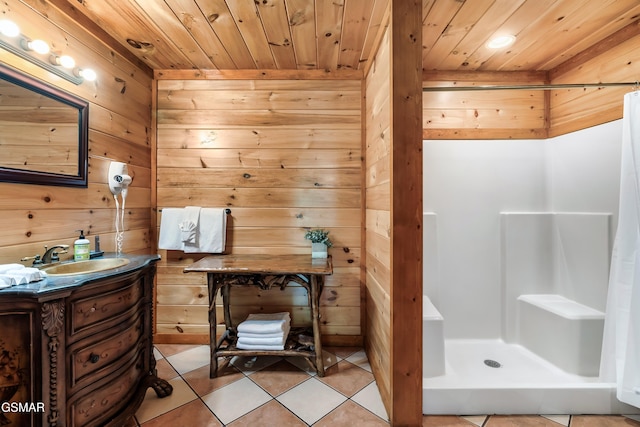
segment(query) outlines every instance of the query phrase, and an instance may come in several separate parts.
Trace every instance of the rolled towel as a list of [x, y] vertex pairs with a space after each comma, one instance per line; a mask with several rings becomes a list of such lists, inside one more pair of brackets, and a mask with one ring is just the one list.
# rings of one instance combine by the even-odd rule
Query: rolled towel
[[250, 314], [245, 321], [240, 323], [237, 328], [238, 332], [247, 333], [262, 334], [281, 333], [287, 328], [290, 323], [290, 316], [288, 312], [280, 312], [282, 313], [260, 314]]

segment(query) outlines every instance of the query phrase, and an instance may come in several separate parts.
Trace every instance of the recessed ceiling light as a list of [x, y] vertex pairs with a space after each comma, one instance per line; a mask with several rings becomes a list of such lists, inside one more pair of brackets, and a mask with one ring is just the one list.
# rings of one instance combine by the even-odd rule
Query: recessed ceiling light
[[502, 35], [504, 36], [499, 36], [492, 39], [488, 42], [486, 46], [491, 49], [497, 49], [506, 47], [510, 45], [515, 41], [516, 37], [512, 35]]

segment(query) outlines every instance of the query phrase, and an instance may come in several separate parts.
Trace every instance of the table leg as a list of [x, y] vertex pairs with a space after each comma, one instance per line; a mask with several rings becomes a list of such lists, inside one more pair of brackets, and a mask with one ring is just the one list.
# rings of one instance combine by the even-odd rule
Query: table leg
[[324, 368], [322, 351], [321, 336], [319, 324], [320, 313], [319, 312], [319, 292], [321, 284], [319, 282], [320, 279], [315, 275], [310, 275], [311, 297], [311, 313], [313, 330], [314, 340], [314, 347], [316, 359], [315, 363], [318, 375], [323, 378], [324, 374]]
[[210, 328], [210, 378], [215, 378], [217, 375], [217, 370], [218, 366], [216, 353], [217, 341], [216, 333], [217, 327], [216, 304], [216, 297], [217, 289], [215, 285], [215, 275], [210, 273], [207, 274], [208, 282], [209, 304], [208, 317]]
[[224, 313], [225, 328], [228, 330], [233, 327], [231, 318], [230, 307], [230, 284], [224, 284], [221, 288], [221, 292], [222, 296]]

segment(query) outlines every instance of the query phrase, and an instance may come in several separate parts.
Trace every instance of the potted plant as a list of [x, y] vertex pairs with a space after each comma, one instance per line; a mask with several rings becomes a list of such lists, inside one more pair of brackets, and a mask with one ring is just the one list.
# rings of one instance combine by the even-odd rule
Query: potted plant
[[329, 231], [317, 229], [307, 231], [305, 235], [305, 239], [312, 241], [312, 258], [327, 258], [328, 254], [327, 249], [332, 246], [332, 243], [329, 237], [328, 238]]

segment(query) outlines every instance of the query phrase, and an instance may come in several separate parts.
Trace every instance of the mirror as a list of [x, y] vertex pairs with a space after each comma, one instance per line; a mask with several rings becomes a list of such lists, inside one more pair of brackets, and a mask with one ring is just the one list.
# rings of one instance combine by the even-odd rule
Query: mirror
[[87, 187], [88, 177], [88, 102], [71, 94], [0, 64], [0, 182], [24, 183], [44, 185], [71, 186]]

